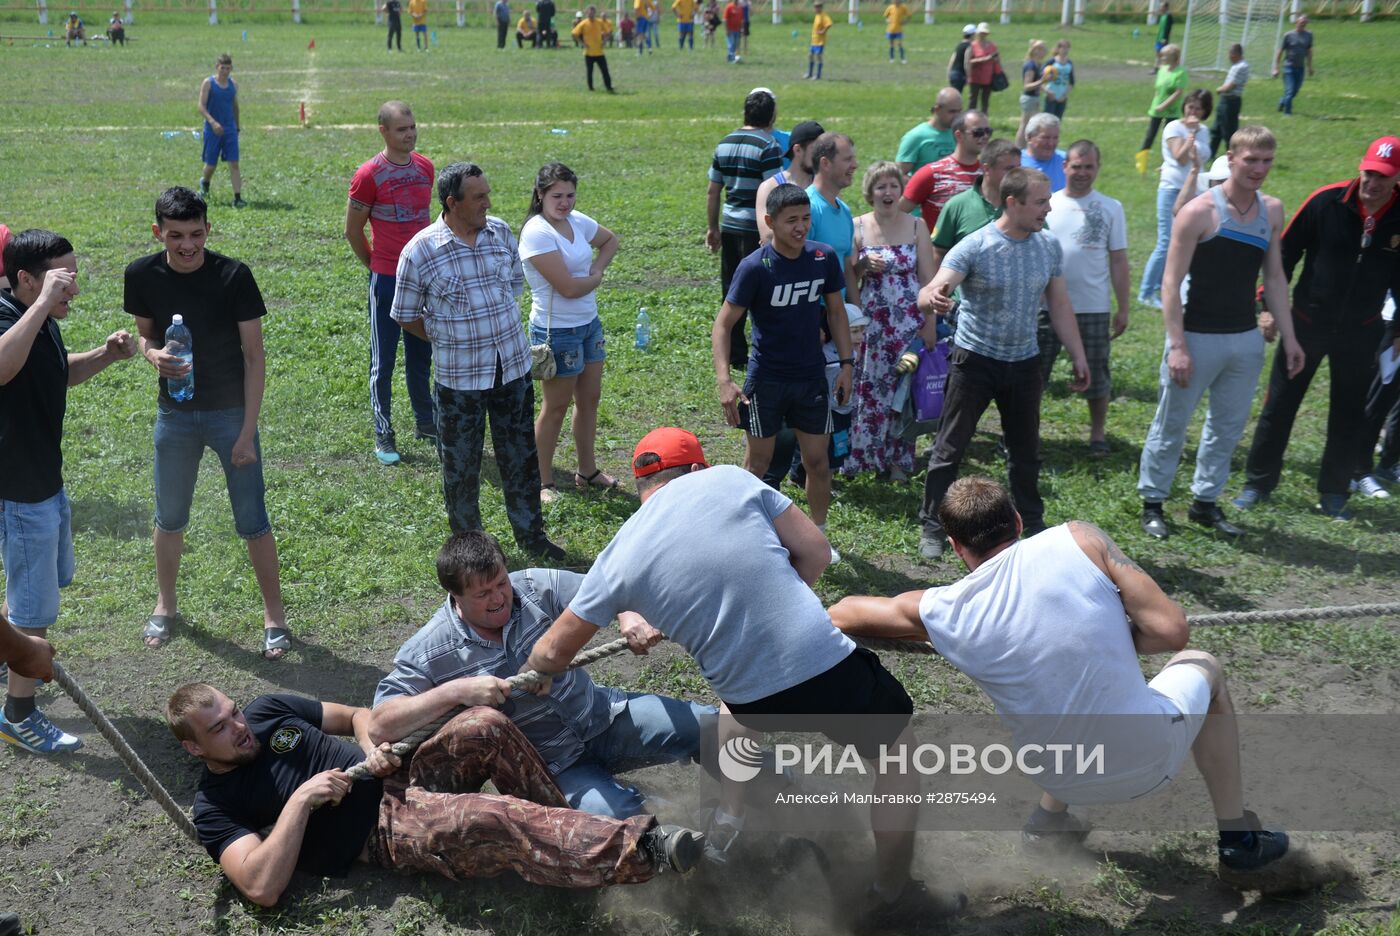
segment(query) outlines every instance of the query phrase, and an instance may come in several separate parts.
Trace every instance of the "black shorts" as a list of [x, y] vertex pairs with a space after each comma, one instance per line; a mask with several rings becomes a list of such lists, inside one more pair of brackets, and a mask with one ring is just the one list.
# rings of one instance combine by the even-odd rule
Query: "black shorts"
[[[858, 647], [840, 663], [823, 673], [773, 695], [748, 703], [726, 703], [740, 724], [751, 724], [743, 716], [841, 716], [830, 720], [818, 718], [810, 725], [837, 743], [852, 746], [866, 759], [877, 757], [881, 745], [893, 745], [906, 728], [913, 712], [913, 703], [903, 686], [882, 664], [878, 656], [868, 649]], [[774, 728], [772, 717], [754, 722], [753, 727], [763, 729]]]
[[749, 404], [739, 403], [740, 427], [753, 436], [760, 438], [772, 438], [785, 426], [800, 432], [815, 435], [830, 434], [832, 430], [828, 385], [824, 376], [819, 378], [787, 382], [749, 378], [744, 385], [744, 394], [749, 400]]

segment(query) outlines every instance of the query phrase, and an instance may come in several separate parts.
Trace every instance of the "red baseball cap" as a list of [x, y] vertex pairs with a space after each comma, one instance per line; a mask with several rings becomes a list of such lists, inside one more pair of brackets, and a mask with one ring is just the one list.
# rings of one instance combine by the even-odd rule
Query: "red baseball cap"
[[1373, 171], [1388, 176], [1400, 175], [1400, 139], [1395, 136], [1386, 136], [1373, 141], [1368, 147], [1359, 167], [1359, 171]]
[[[695, 464], [709, 467], [700, 443], [695, 435], [683, 429], [672, 427], [661, 427], [653, 430], [640, 440], [634, 451], [633, 460], [634, 477], [640, 478], [666, 469]], [[655, 455], [661, 460], [642, 466], [637, 466], [637, 460], [646, 453]]]

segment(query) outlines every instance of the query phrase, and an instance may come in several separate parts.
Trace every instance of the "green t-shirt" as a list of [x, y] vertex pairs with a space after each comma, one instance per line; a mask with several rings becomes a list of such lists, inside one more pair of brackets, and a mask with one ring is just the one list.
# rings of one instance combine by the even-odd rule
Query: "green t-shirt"
[[1174, 20], [1171, 13], [1160, 14], [1158, 21], [1158, 30], [1156, 40], [1158, 47], [1169, 43]]
[[938, 217], [932, 237], [932, 245], [947, 251], [969, 235], [999, 218], [1003, 209], [991, 205], [981, 194], [982, 177], [978, 176], [972, 187], [955, 195], [946, 203]]
[[1148, 117], [1160, 117], [1168, 120], [1180, 118], [1183, 112], [1184, 94], [1178, 97], [1168, 109], [1162, 111], [1162, 103], [1177, 90], [1185, 91], [1188, 84], [1188, 76], [1186, 70], [1181, 67], [1171, 68], [1163, 66], [1158, 69], [1154, 86], [1154, 94], [1152, 104], [1147, 113]]
[[897, 151], [896, 162], [911, 162], [914, 171], [951, 154], [956, 149], [956, 141], [951, 130], [940, 130], [926, 121], [907, 132], [901, 140]]

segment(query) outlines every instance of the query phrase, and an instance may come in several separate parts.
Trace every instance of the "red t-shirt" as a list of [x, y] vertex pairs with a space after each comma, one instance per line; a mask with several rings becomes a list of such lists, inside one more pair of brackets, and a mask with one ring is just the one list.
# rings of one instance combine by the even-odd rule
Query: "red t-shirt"
[[989, 40], [985, 44], [974, 41], [966, 53], [967, 67], [966, 71], [969, 84], [980, 85], [988, 85], [992, 83], [994, 70], [997, 60], [992, 59], [976, 64], [971, 64], [971, 59], [990, 55], [998, 51], [996, 44]]
[[963, 164], [953, 154], [923, 166], [912, 175], [903, 192], [904, 198], [919, 205], [923, 219], [931, 234], [943, 206], [955, 195], [971, 187], [980, 171], [979, 163]]
[[0, 277], [5, 276], [3, 257], [4, 249], [10, 238], [10, 229], [5, 225], [0, 223]]
[[431, 209], [434, 179], [434, 166], [430, 160], [416, 152], [411, 154], [410, 163], [402, 166], [391, 163], [382, 152], [360, 166], [354, 175], [349, 190], [350, 199], [370, 207], [371, 249], [371, 271], [383, 275], [395, 275], [400, 252], [413, 236], [431, 223]]
[[727, 32], [742, 32], [744, 19], [742, 9], [737, 3], [731, 2], [724, 7], [723, 15]]

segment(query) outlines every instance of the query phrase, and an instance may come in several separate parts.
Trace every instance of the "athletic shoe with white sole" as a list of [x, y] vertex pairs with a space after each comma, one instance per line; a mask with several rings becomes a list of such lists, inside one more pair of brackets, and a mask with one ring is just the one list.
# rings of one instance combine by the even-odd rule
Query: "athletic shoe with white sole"
[[694, 868], [703, 857], [706, 835], [697, 831], [675, 825], [656, 825], [644, 833], [639, 846], [643, 853], [650, 856], [658, 873], [669, 871], [685, 873]]
[[1373, 474], [1368, 474], [1357, 480], [1349, 482], [1349, 490], [1353, 493], [1358, 493], [1368, 497], [1379, 499], [1388, 499], [1390, 495], [1380, 478]]
[[64, 753], [78, 750], [82, 745], [82, 740], [65, 732], [51, 722], [43, 712], [37, 709], [19, 723], [11, 723], [0, 711], [0, 740], [27, 751], [38, 754]]

